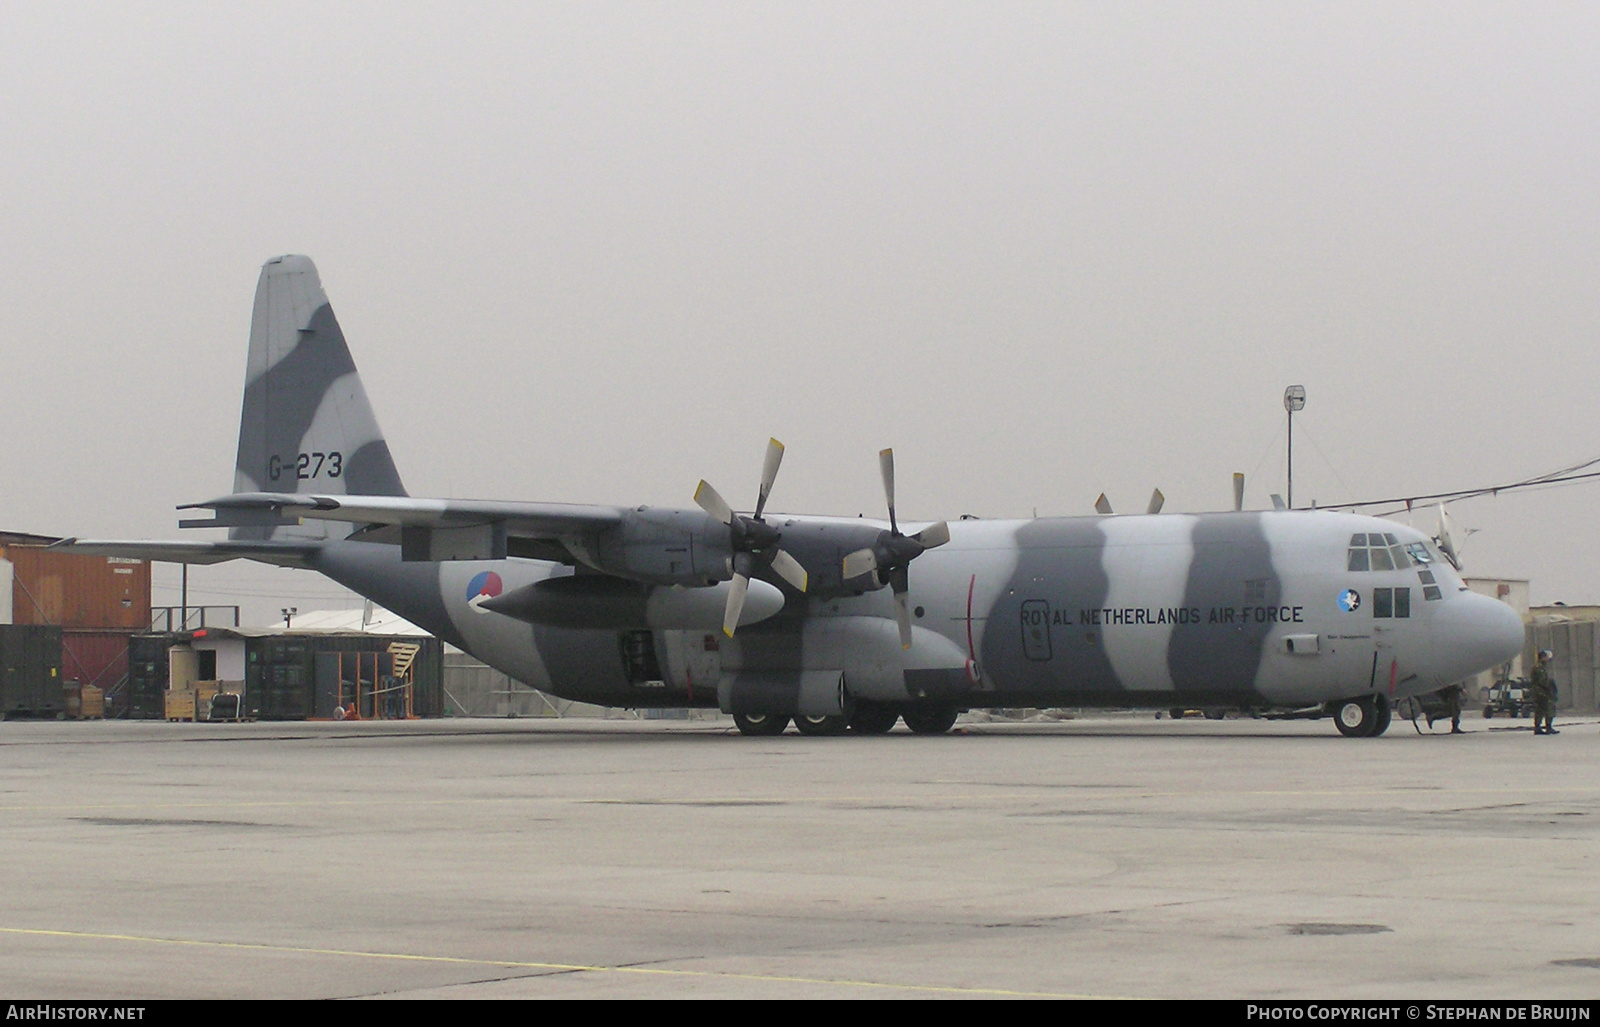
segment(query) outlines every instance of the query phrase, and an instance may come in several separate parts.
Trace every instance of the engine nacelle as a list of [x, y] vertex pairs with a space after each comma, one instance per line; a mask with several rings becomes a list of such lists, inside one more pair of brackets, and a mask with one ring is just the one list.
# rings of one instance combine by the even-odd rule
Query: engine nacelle
[[645, 507], [628, 512], [621, 524], [608, 530], [585, 547], [579, 540], [567, 540], [567, 546], [579, 560], [606, 574], [652, 584], [702, 586], [731, 578], [727, 528], [699, 511], [661, 510]]

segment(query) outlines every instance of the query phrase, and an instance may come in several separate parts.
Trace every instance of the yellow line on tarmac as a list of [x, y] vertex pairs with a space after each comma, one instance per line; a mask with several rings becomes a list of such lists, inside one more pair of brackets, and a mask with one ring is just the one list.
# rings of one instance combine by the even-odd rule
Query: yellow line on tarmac
[[1102, 999], [1120, 997], [1068, 993], [1023, 991], [1010, 989], [908, 984], [865, 980], [817, 978], [796, 976], [627, 966], [612, 966], [486, 959], [250, 943], [167, 938], [74, 931], [0, 927], [0, 935], [122, 942], [409, 962], [424, 962], [450, 965], [689, 978], [739, 980], [756, 982], [835, 986], [922, 993], [1004, 997], [1085, 999]]

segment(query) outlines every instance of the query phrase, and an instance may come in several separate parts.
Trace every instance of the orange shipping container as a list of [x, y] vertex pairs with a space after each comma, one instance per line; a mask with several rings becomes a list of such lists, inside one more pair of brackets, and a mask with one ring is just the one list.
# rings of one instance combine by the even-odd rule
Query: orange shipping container
[[142, 561], [54, 552], [36, 545], [0, 545], [0, 558], [13, 564], [12, 597], [12, 623], [57, 625], [68, 628], [148, 630], [150, 625], [150, 563]]

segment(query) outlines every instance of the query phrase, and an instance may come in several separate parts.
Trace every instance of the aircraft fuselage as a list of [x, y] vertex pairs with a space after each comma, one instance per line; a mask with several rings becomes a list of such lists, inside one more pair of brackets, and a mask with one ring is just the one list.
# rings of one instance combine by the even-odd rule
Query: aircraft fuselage
[[[529, 624], [481, 609], [474, 600], [573, 572], [569, 566], [531, 559], [403, 564], [392, 546], [347, 542], [327, 545], [312, 566], [401, 614], [522, 682], [568, 699], [627, 707], [711, 706], [825, 714], [853, 701], [974, 706], [1303, 707], [1369, 695], [1395, 699], [1434, 690], [1510, 658], [1522, 645], [1523, 625], [1509, 606], [1470, 592], [1421, 533], [1388, 521], [1324, 511], [954, 521], [949, 544], [921, 555], [912, 571], [913, 645], [902, 650], [888, 589], [816, 599], [789, 591], [782, 611], [725, 639], [716, 628], [656, 630], [644, 622], [617, 630]], [[879, 527], [870, 522], [768, 515], [791, 538], [802, 525]]]

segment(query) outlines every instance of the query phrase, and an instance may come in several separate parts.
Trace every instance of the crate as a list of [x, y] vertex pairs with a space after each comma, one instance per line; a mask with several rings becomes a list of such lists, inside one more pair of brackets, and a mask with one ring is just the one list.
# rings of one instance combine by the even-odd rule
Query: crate
[[194, 721], [196, 712], [195, 693], [194, 689], [170, 689], [165, 694], [165, 718], [169, 721]]
[[211, 700], [219, 691], [219, 685], [216, 680], [210, 681], [195, 681], [193, 689], [194, 693], [195, 717], [197, 721], [209, 720]]
[[69, 719], [104, 719], [104, 694], [102, 689], [92, 685], [84, 685], [74, 680], [64, 685], [65, 707], [65, 716]]

